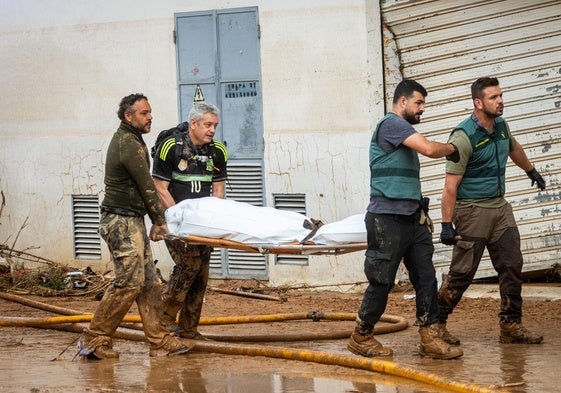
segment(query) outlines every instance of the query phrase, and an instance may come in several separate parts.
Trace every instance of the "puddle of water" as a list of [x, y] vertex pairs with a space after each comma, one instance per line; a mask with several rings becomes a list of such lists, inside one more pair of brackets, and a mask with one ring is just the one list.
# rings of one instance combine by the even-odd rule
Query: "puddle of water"
[[[74, 337], [66, 333], [45, 331], [31, 336], [19, 335], [11, 339], [4, 337], [0, 346], [0, 392], [24, 393], [123, 392], [258, 393], [434, 393], [444, 390], [394, 377], [367, 371], [295, 361], [258, 357], [228, 356], [206, 353], [194, 353], [179, 357], [149, 358], [147, 345], [119, 340], [117, 346], [122, 355], [120, 360], [106, 360], [98, 362], [71, 361], [76, 349], [73, 345], [58, 361], [51, 361]], [[395, 350], [393, 361], [408, 367], [455, 381], [483, 385], [516, 384], [507, 389], [512, 393], [558, 393], [557, 385], [561, 382], [558, 351], [561, 346], [561, 337], [547, 337], [543, 345], [502, 345], [498, 343], [496, 329], [481, 332], [477, 339], [470, 338], [463, 343], [464, 357], [451, 361], [441, 361], [421, 358], [417, 355], [418, 335], [410, 330], [379, 338]], [[275, 343], [276, 345], [346, 354], [346, 340], [288, 343]]]

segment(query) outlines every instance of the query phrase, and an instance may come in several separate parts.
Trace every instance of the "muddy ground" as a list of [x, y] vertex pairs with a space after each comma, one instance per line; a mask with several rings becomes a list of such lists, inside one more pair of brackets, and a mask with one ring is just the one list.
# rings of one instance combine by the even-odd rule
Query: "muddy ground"
[[[310, 392], [437, 392], [450, 391], [443, 388], [355, 368], [257, 356], [226, 355], [195, 351], [181, 357], [149, 358], [147, 343], [116, 339], [115, 346], [122, 353], [118, 361], [85, 362], [74, 359], [76, 333], [25, 327], [0, 327], [0, 392], [197, 392], [305, 393]], [[379, 340], [394, 350], [393, 362], [428, 375], [432, 373], [445, 380], [487, 386], [501, 386], [514, 393], [558, 392], [561, 379], [559, 372], [561, 361], [561, 301], [524, 301], [524, 321], [527, 328], [545, 335], [542, 345], [499, 345], [497, 314], [500, 301], [489, 298], [463, 298], [449, 323], [450, 330], [461, 338], [465, 355], [461, 359], [449, 361], [424, 359], [417, 354], [418, 338], [417, 328], [413, 326], [415, 305], [411, 290], [406, 287], [391, 293], [386, 313], [405, 317], [412, 325], [405, 330], [379, 336]], [[362, 293], [344, 293], [329, 291], [296, 291], [268, 292], [286, 301], [263, 300], [231, 295], [208, 290], [202, 315], [207, 317], [320, 311], [327, 313], [355, 313], [360, 305]], [[354, 324], [349, 321], [315, 321], [305, 320], [241, 325], [201, 326], [202, 334], [276, 334], [281, 333], [351, 331]], [[315, 350], [347, 356], [346, 339], [330, 340], [262, 343], [256, 344]], [[87, 313], [94, 311], [97, 303], [93, 295], [74, 297], [55, 297], [25, 296], [30, 299]], [[49, 316], [53, 314], [0, 298], [0, 316]], [[211, 283], [211, 287], [232, 290], [238, 288], [235, 282]]]

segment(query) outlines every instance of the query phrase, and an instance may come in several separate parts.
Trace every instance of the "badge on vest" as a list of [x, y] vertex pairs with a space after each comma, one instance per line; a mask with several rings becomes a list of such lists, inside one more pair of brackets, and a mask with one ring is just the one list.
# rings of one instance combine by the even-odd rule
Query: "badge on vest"
[[188, 166], [187, 161], [184, 159], [180, 159], [179, 163], [178, 164], [178, 169], [182, 171], [186, 170]]

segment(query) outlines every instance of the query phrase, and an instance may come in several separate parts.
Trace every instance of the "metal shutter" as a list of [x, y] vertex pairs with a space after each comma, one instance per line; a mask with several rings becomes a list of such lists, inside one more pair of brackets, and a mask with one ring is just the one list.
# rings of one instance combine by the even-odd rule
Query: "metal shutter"
[[[494, 76], [499, 78], [505, 99], [505, 116], [515, 137], [525, 149], [528, 156], [547, 181], [547, 189], [542, 193], [531, 187], [525, 173], [509, 161], [507, 169], [507, 198], [513, 207], [521, 235], [526, 271], [548, 268], [561, 257], [561, 210], [560, 201], [561, 143], [561, 2], [540, 0], [480, 1], [467, 2], [462, 0], [422, 1], [386, 1], [381, 3], [383, 20], [386, 67], [386, 99], [391, 96], [397, 82], [402, 78], [412, 78], [424, 85], [428, 91], [426, 112], [417, 130], [430, 139], [445, 142], [452, 128], [469, 115], [473, 107], [470, 95], [470, 84], [480, 76]], [[444, 175], [444, 161], [422, 158], [422, 177], [423, 193], [431, 198], [431, 217], [438, 223], [440, 219], [440, 204]], [[434, 257], [435, 267], [448, 268], [452, 248], [438, 245]], [[494, 271], [486, 253], [476, 277], [495, 276]], [[437, 224], [435, 239], [441, 229]]]

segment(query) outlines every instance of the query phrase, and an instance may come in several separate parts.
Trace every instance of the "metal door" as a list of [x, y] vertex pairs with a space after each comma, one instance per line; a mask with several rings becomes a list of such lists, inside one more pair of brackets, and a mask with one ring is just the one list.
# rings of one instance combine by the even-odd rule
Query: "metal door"
[[[179, 116], [182, 122], [187, 118], [198, 86], [206, 101], [215, 105], [222, 111], [216, 137], [227, 145], [230, 160], [228, 166], [229, 178], [226, 187], [226, 197], [260, 206], [264, 205], [263, 172], [263, 134], [258, 12], [256, 7], [247, 8], [218, 10], [176, 14], [174, 36], [176, 41], [179, 107]], [[216, 250], [211, 260], [211, 276], [215, 278], [268, 278], [267, 259], [261, 255], [222, 250]]]

